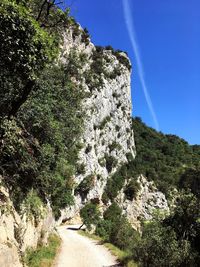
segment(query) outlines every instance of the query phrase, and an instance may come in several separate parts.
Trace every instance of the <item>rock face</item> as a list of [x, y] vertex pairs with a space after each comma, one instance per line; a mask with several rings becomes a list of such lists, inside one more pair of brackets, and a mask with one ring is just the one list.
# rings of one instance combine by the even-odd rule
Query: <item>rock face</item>
[[[75, 176], [75, 181], [78, 186], [75, 192], [75, 205], [67, 210], [63, 211], [63, 217], [73, 217], [79, 211], [83, 204], [92, 199], [100, 201], [109, 176], [115, 172], [117, 168], [127, 161], [127, 156], [135, 157], [135, 151], [134, 136], [131, 127], [131, 102], [130, 73], [131, 67], [129, 59], [125, 53], [116, 51], [109, 47], [106, 48], [96, 47], [90, 42], [86, 44], [82, 42], [81, 33], [81, 28], [79, 28], [80, 34], [74, 38], [72, 30], [68, 30], [64, 36], [62, 60], [66, 60], [69, 55], [75, 51], [79, 56], [83, 54], [86, 59], [79, 71], [80, 75], [74, 79], [79, 86], [80, 82], [82, 87], [88, 95], [83, 104], [86, 112], [85, 127], [81, 142], [83, 147], [80, 152], [80, 172]], [[86, 193], [84, 187], [89, 187]]]
[[[82, 140], [84, 147], [80, 153], [80, 162], [85, 168], [86, 172], [83, 174], [77, 175], [76, 180], [78, 182], [82, 181], [85, 177], [92, 175], [94, 180], [90, 190], [85, 201], [94, 198], [98, 198], [100, 199], [108, 177], [116, 171], [118, 167], [127, 161], [127, 154], [131, 154], [134, 158], [135, 154], [135, 149], [133, 133], [131, 129], [131, 107], [130, 84], [130, 74], [129, 70], [122, 66], [120, 75], [114, 79], [110, 79], [102, 75], [103, 85], [100, 89], [94, 88], [91, 97], [87, 99], [84, 104], [87, 111], [87, 115], [85, 125], [85, 131]], [[117, 58], [113, 57], [111, 53], [107, 53], [112, 60], [113, 64], [119, 64]], [[112, 73], [113, 69], [110, 70]]]
[[50, 208], [45, 208], [42, 218], [38, 219], [37, 221], [32, 218], [28, 218], [26, 214], [21, 216], [16, 212], [10, 199], [7, 190], [1, 186], [0, 189], [0, 252], [0, 266], [7, 267], [22, 267], [21, 259], [21, 255], [25, 252], [27, 248], [36, 248], [38, 242], [46, 243], [49, 234], [53, 229], [55, 222]]
[[158, 211], [164, 215], [168, 213], [169, 213], [169, 209], [167, 201], [165, 195], [161, 192], [157, 190], [153, 182], [149, 182], [142, 174], [138, 178], [138, 182], [140, 186], [139, 192], [138, 192], [136, 197], [132, 201], [127, 199], [124, 194], [122, 190], [117, 198], [117, 202], [122, 209], [125, 216], [126, 215], [132, 225], [136, 230], [140, 230], [140, 221], [143, 220], [150, 220], [156, 211]]
[[[131, 125], [131, 96], [130, 81], [131, 67], [130, 62], [126, 54], [122, 52], [115, 51], [110, 47], [104, 48], [96, 47], [89, 41], [85, 43], [82, 40], [82, 30], [79, 26], [80, 34], [74, 37], [72, 29], [67, 31], [64, 36], [62, 59], [65, 61], [74, 50], [79, 56], [84, 54], [85, 60], [79, 70], [79, 76], [74, 78], [78, 85], [82, 87], [88, 95], [83, 104], [86, 112], [85, 127], [81, 141], [83, 147], [80, 152], [80, 170], [75, 177], [75, 181], [77, 185], [75, 192], [75, 205], [62, 211], [61, 219], [71, 219], [78, 218], [77, 223], [79, 219], [78, 213], [83, 205], [89, 201], [93, 201], [102, 205], [102, 195], [108, 179], [120, 166], [127, 162], [127, 157], [135, 158], [136, 150], [134, 140], [134, 136]], [[164, 195], [153, 186], [142, 176], [139, 179], [141, 189], [136, 200], [130, 201], [126, 199], [122, 191], [119, 195], [118, 202], [133, 225], [138, 228], [139, 222], [139, 218], [150, 219], [152, 214], [152, 209], [157, 208], [163, 210], [167, 209], [167, 202]]]

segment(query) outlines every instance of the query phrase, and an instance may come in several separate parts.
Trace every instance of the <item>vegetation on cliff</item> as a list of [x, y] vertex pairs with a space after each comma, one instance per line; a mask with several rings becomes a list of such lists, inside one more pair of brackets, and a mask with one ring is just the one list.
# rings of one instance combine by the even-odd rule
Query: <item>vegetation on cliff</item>
[[107, 203], [108, 199], [113, 201], [117, 196], [119, 192], [124, 186], [126, 181], [129, 181], [124, 191], [128, 199], [132, 199], [136, 196], [139, 189], [139, 185], [136, 180], [139, 175], [143, 174], [147, 179], [151, 181], [153, 180], [158, 189], [165, 193], [168, 197], [174, 188], [178, 189], [185, 188], [190, 185], [193, 193], [199, 186], [200, 155], [200, 146], [197, 145], [191, 146], [184, 140], [174, 135], [166, 135], [151, 128], [145, 125], [140, 118], [137, 117], [132, 120], [132, 128], [134, 132], [137, 153], [134, 160], [131, 155], [127, 155], [128, 163], [123, 165], [108, 181], [103, 197], [103, 201]]
[[[91, 208], [95, 204], [87, 204], [87, 213], [84, 213], [84, 221], [89, 222], [89, 226], [94, 223], [96, 227], [95, 233], [102, 238], [105, 242], [109, 242], [126, 252], [128, 256], [124, 260], [125, 264], [130, 258], [140, 266], [161, 267], [169, 266], [170, 267], [190, 267], [199, 266], [200, 262], [200, 235], [199, 237], [200, 229], [200, 199], [198, 193], [195, 192], [195, 196], [187, 187], [187, 190], [180, 190], [176, 197], [174, 195], [174, 201], [169, 215], [164, 218], [159, 213], [155, 213], [153, 219], [149, 221], [143, 221], [140, 233], [136, 232], [132, 227], [126, 218], [122, 215], [122, 211], [118, 205], [114, 202], [103, 212], [103, 218], [98, 215], [98, 206]], [[90, 216], [91, 211], [94, 217], [96, 213], [95, 221]]]
[[149, 180], [154, 180], [158, 188], [166, 194], [171, 191], [174, 187], [179, 188], [180, 186], [180, 180], [182, 176], [187, 173], [189, 169], [194, 170], [200, 170], [200, 146], [196, 145], [192, 146], [190, 145], [184, 140], [177, 136], [169, 134], [166, 135], [151, 128], [146, 126], [141, 120], [140, 118], [134, 118], [133, 121], [133, 128], [135, 136], [135, 140], [137, 149], [137, 155], [135, 160], [130, 163], [132, 168], [134, 171], [134, 176], [141, 173], [145, 175]]
[[[23, 202], [24, 206], [30, 198], [32, 190], [44, 203], [49, 199], [55, 215], [59, 215], [59, 209], [63, 208], [73, 202], [72, 192], [73, 182], [72, 178], [76, 171], [76, 163], [81, 145], [78, 140], [83, 128], [84, 111], [82, 111], [81, 102], [85, 96], [81, 87], [75, 80], [78, 76], [79, 56], [74, 54], [61, 63], [58, 59], [60, 54], [59, 47], [62, 38], [61, 31], [67, 27], [75, 27], [75, 21], [68, 16], [68, 11], [64, 12], [55, 5], [54, 1], [37, 1], [3, 0], [0, 4], [0, 35], [1, 41], [0, 48], [1, 52], [0, 59], [0, 160], [0, 173], [3, 178], [3, 182], [9, 190], [15, 206], [19, 212]], [[76, 72], [72, 71], [74, 65]]]
[[[96, 233], [119, 247], [129, 251], [136, 262], [141, 266], [150, 266], [154, 267], [175, 266], [180, 267], [185, 266], [199, 266], [200, 262], [200, 252], [199, 248], [200, 232], [200, 214], [199, 210], [200, 204], [200, 145], [191, 146], [184, 140], [174, 135], [165, 135], [145, 125], [140, 118], [134, 118], [132, 127], [134, 131], [137, 153], [135, 160], [128, 156], [129, 162], [123, 166], [108, 180], [103, 197], [104, 204], [107, 204], [110, 198], [113, 204], [105, 211], [103, 219], [97, 223]], [[124, 190], [125, 195], [127, 199], [131, 200], [136, 196], [139, 189], [137, 182], [137, 177], [141, 174], [145, 175], [151, 182], [153, 180], [157, 187], [167, 195], [170, 204], [170, 214], [166, 217], [155, 215], [151, 222], [142, 222], [141, 235], [131, 235], [131, 240], [127, 243], [126, 233], [129, 232], [128, 225], [119, 219], [120, 210], [114, 202], [120, 190], [124, 188], [125, 182], [128, 182]], [[125, 229], [119, 240], [116, 243], [117, 233]], [[115, 228], [112, 224], [117, 217], [120, 224]], [[113, 229], [115, 229], [114, 235], [111, 234]], [[108, 212], [109, 216], [105, 216]]]

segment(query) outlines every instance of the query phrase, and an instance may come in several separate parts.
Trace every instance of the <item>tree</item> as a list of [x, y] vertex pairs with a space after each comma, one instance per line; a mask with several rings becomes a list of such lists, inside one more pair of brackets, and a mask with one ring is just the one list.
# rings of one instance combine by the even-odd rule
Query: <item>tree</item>
[[176, 235], [172, 228], [168, 227], [162, 227], [161, 223], [154, 222], [150, 222], [152, 223], [147, 223], [144, 227], [142, 232], [142, 236], [139, 242], [136, 242], [133, 248], [133, 254], [134, 259], [138, 261], [143, 267], [163, 267], [167, 266], [169, 267], [173, 267], [177, 266], [178, 267], [181, 262], [181, 257], [180, 253], [182, 248], [180, 247], [178, 242], [176, 238]]
[[191, 241], [194, 239], [199, 229], [200, 224], [199, 220], [200, 216], [200, 203], [198, 199], [192, 194], [190, 193], [184, 193], [183, 191], [177, 199], [175, 208], [171, 215], [167, 218], [166, 218], [165, 222], [166, 224], [171, 226], [175, 231], [176, 232], [179, 239], [185, 239]]
[[187, 169], [182, 175], [180, 178], [180, 180], [179, 184], [180, 188], [182, 188], [186, 190], [190, 189], [193, 194], [198, 198], [200, 199], [200, 170], [191, 169]]
[[104, 213], [103, 216], [105, 220], [108, 220], [112, 222], [115, 221], [119, 220], [121, 218], [122, 212], [121, 208], [119, 207], [117, 203], [113, 202], [107, 209]]
[[2, 0], [0, 4], [0, 39], [2, 40], [0, 44], [0, 70], [1, 68], [0, 77], [0, 118], [6, 116], [10, 117], [15, 116], [21, 106], [27, 99], [32, 90], [36, 89], [35, 84], [36, 78], [39, 72], [43, 69], [45, 65], [52, 61], [57, 53], [57, 49], [55, 46], [55, 40], [53, 35], [51, 36], [44, 30], [40, 28], [39, 24], [32, 18], [29, 10], [20, 5], [18, 5], [13, 1]]
[[100, 213], [97, 205], [92, 203], [87, 203], [80, 211], [80, 215], [83, 221], [83, 223], [80, 228], [85, 224], [86, 226], [89, 230], [91, 229], [91, 225], [93, 225], [97, 224], [100, 219]]

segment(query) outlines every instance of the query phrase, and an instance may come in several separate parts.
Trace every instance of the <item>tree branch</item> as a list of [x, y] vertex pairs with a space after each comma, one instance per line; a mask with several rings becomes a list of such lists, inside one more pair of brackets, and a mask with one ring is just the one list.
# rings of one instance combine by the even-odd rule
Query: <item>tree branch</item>
[[43, 4], [42, 4], [38, 15], [36, 19], [36, 21], [39, 21], [40, 18], [43, 10], [45, 6], [46, 3], [48, 3], [47, 0], [44, 0]]

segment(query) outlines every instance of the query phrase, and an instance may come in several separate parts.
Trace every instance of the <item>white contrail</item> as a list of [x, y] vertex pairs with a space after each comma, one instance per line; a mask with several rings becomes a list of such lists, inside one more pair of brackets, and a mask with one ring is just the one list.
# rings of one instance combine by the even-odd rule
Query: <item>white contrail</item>
[[131, 8], [129, 0], [122, 0], [123, 2], [123, 7], [126, 24], [131, 42], [134, 52], [136, 59], [137, 66], [138, 68], [138, 72], [142, 87], [145, 97], [147, 104], [152, 116], [155, 126], [155, 127], [159, 132], [159, 124], [153, 106], [150, 96], [148, 92], [147, 86], [145, 81], [145, 77], [142, 63], [138, 46], [137, 41], [136, 35], [134, 27], [134, 23], [131, 12]]

